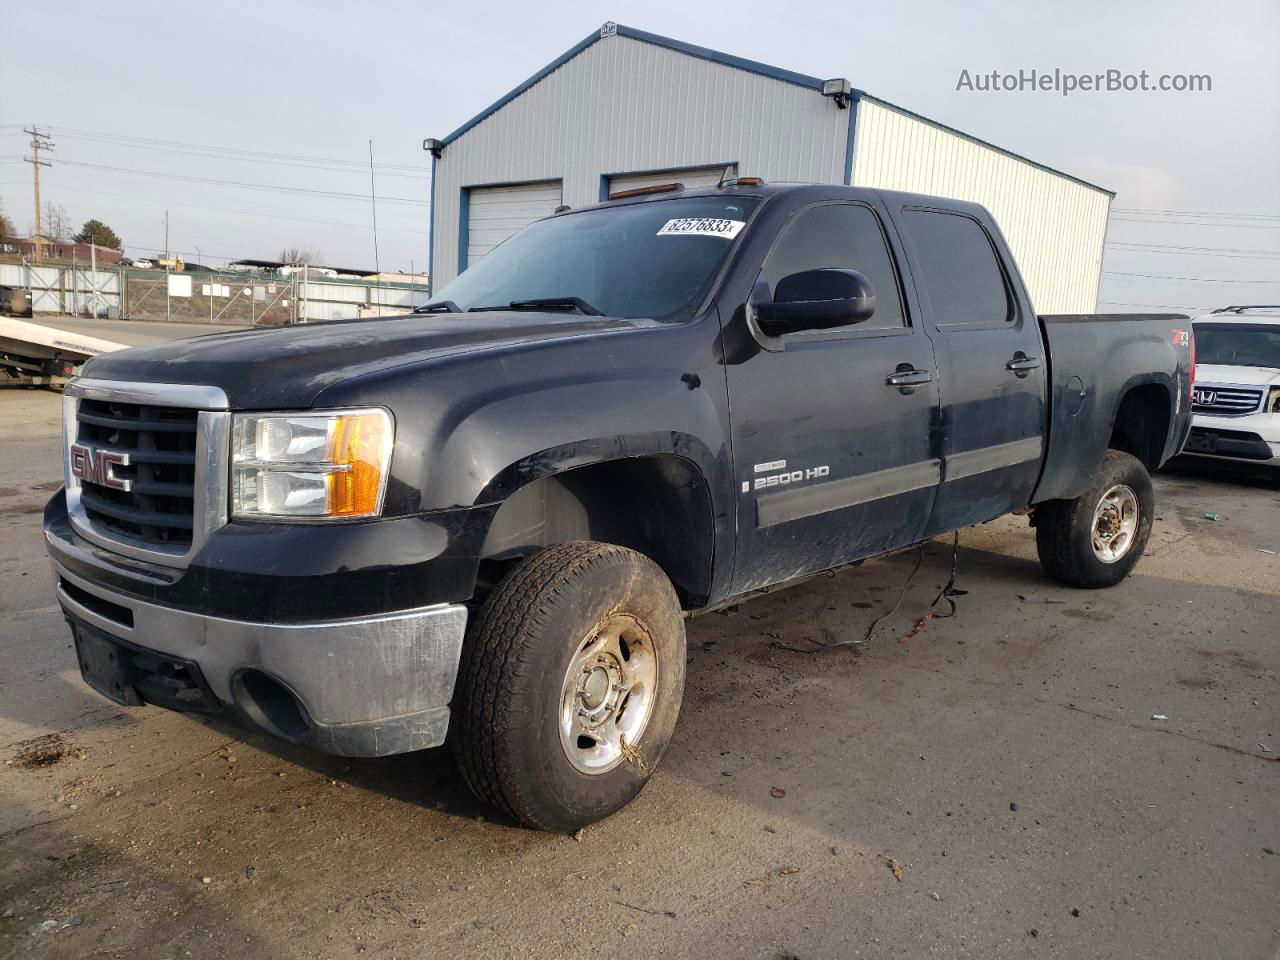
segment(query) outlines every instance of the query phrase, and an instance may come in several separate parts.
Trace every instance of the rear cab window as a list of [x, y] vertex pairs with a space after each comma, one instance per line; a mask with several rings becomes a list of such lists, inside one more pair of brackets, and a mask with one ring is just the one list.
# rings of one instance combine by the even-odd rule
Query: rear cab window
[[902, 223], [914, 250], [920, 276], [918, 286], [930, 305], [934, 324], [940, 328], [985, 328], [1004, 325], [1015, 320], [1013, 298], [1001, 263], [987, 231], [973, 218], [957, 212], [906, 209]]

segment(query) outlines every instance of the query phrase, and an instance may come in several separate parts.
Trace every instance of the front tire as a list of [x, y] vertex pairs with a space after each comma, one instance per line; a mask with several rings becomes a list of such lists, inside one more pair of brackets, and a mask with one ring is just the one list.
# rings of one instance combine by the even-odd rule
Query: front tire
[[1144, 465], [1132, 455], [1115, 450], [1108, 450], [1098, 477], [1090, 489], [1076, 499], [1047, 502], [1035, 511], [1038, 553], [1044, 571], [1053, 578], [1067, 585], [1083, 588], [1111, 587], [1127, 577], [1142, 555], [1150, 534], [1154, 512], [1154, 494], [1150, 476]]
[[469, 787], [478, 796], [526, 826], [568, 833], [612, 814], [635, 798], [653, 773], [673, 734], [684, 689], [685, 637], [681, 608], [671, 583], [654, 562], [633, 550], [603, 543], [574, 541], [555, 545], [518, 564], [490, 595], [474, 622], [465, 644], [455, 703], [455, 754]]

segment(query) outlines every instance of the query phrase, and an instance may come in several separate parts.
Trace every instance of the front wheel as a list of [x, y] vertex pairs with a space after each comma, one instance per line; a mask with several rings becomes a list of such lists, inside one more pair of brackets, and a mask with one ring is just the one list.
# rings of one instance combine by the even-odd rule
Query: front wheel
[[641, 791], [663, 754], [674, 730], [684, 686], [685, 636], [681, 610], [672, 584], [653, 561], [634, 551], [609, 544], [576, 541], [557, 544], [522, 562], [499, 584], [480, 611], [465, 645], [455, 702], [455, 755], [473, 793], [527, 826], [568, 833], [619, 810]]
[[1042, 567], [1051, 577], [1070, 586], [1092, 588], [1113, 586], [1129, 575], [1143, 553], [1151, 531], [1154, 509], [1154, 494], [1150, 476], [1144, 465], [1132, 455], [1115, 450], [1108, 450], [1095, 484], [1077, 499], [1047, 502], [1036, 509], [1037, 548]]

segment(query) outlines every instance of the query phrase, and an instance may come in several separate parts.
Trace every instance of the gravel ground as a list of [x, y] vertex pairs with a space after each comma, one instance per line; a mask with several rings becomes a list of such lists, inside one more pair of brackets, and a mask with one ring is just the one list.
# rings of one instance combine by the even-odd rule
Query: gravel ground
[[914, 561], [912, 554], [866, 564], [690, 623], [687, 699], [675, 742], [651, 785], [629, 809], [573, 838], [533, 833], [503, 822], [469, 797], [443, 751], [366, 762], [329, 758], [185, 715], [115, 707], [80, 683], [39, 537], [40, 505], [58, 487], [57, 396], [12, 390], [0, 399], [0, 754], [10, 762], [0, 770], [0, 956], [84, 958], [579, 957], [954, 957], [1277, 958], [1280, 949], [1280, 483], [1182, 471], [1157, 478], [1158, 518], [1147, 556], [1127, 583], [1106, 592], [1070, 591], [1042, 578], [1026, 523], [1011, 517], [961, 533], [959, 611], [904, 640], [948, 575], [950, 541], [934, 542], [900, 609], [870, 643], [810, 655], [779, 646], [859, 636], [895, 599]]

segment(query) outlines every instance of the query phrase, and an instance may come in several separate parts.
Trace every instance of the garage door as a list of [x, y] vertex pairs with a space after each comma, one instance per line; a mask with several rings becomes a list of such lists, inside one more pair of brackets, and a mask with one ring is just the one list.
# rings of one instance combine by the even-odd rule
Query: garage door
[[560, 180], [515, 186], [474, 188], [469, 191], [467, 246], [467, 264], [471, 264], [509, 237], [536, 220], [552, 214], [561, 203], [562, 191]]
[[[687, 188], [717, 186], [726, 175], [726, 166], [716, 166], [653, 174], [623, 175], [611, 177], [608, 185], [610, 194], [633, 189], [677, 182], [682, 184]], [[736, 164], [728, 168], [727, 178], [737, 177]]]

